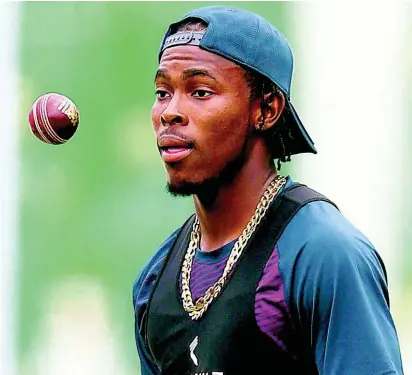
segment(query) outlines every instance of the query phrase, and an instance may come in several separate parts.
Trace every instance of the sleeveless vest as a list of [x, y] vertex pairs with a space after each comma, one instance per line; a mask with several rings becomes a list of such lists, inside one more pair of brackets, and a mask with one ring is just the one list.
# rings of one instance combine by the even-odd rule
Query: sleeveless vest
[[285, 353], [268, 336], [261, 332], [256, 322], [254, 305], [256, 290], [267, 262], [270, 257], [279, 238], [290, 221], [299, 210], [308, 203], [321, 200], [334, 204], [325, 197], [303, 185], [295, 184], [279, 194], [272, 203], [249, 242], [220, 295], [211, 304], [203, 316], [195, 322], [183, 308], [180, 293], [180, 273], [184, 256], [188, 246], [194, 219], [194, 215], [184, 224], [168, 254], [149, 301], [143, 333], [147, 346], [163, 375], [226, 375], [303, 374], [309, 375], [318, 373], [312, 359], [305, 356], [299, 348], [296, 353]]

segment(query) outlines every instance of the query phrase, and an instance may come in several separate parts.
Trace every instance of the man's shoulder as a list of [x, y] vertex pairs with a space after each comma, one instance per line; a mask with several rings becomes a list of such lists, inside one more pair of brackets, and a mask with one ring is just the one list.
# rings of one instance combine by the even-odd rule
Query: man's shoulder
[[364, 234], [336, 207], [332, 204], [328, 202], [320, 200], [316, 200], [307, 204], [300, 209], [286, 227], [278, 243], [278, 249], [281, 254], [284, 253], [299, 255], [304, 250], [307, 256], [317, 257], [327, 252], [329, 256], [345, 257], [349, 255], [356, 256], [357, 251], [366, 252], [375, 250], [372, 244]]
[[156, 250], [142, 269], [139, 273], [135, 280], [133, 287], [133, 299], [135, 305], [139, 297], [144, 299], [149, 294], [162, 267], [167, 255], [169, 250], [173, 244], [181, 228], [178, 228], [166, 238]]
[[158, 268], [159, 262], [161, 262], [161, 260], [165, 258], [170, 248], [175, 240], [180, 228], [178, 228], [167, 237], [156, 250], [153, 255], [152, 255], [144, 268], [145, 269], [150, 272], [150, 270], [157, 268]]
[[[306, 290], [309, 299], [313, 297], [312, 293], [316, 294], [320, 287], [327, 291], [333, 291], [332, 286], [339, 282], [352, 287], [358, 282], [365, 284], [365, 280], [371, 279], [371, 274], [380, 286], [385, 289], [386, 277], [385, 266], [375, 247], [361, 231], [333, 205], [324, 201], [313, 201], [300, 209], [286, 227], [276, 246], [279, 256], [279, 270], [285, 285], [285, 293], [289, 301], [298, 300], [298, 296], [293, 294], [293, 290]], [[376, 286], [370, 286], [371, 290]]]

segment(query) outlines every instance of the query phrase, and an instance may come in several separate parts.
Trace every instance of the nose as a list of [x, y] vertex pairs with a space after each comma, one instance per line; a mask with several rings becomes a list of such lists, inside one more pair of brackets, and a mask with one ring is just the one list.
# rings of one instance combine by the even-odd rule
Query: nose
[[172, 99], [168, 106], [162, 114], [161, 113], [160, 119], [163, 126], [174, 125], [179, 125], [186, 126], [188, 123], [188, 117], [182, 113], [178, 110], [176, 97]]

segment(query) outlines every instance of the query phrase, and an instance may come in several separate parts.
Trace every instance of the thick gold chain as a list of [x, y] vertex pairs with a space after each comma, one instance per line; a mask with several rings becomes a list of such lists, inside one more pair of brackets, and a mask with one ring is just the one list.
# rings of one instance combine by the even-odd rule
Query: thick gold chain
[[181, 295], [184, 309], [188, 312], [193, 321], [202, 317], [208, 308], [211, 302], [219, 295], [229, 276], [231, 271], [236, 264], [251, 237], [264, 216], [271, 203], [280, 190], [286, 184], [286, 177], [279, 176], [272, 181], [263, 194], [257, 206], [253, 215], [234, 245], [227, 261], [222, 275], [213, 286], [208, 289], [203, 296], [193, 303], [191, 292], [189, 287], [193, 260], [200, 241], [200, 227], [197, 215], [192, 228], [190, 241], [183, 263], [181, 273], [182, 291]]

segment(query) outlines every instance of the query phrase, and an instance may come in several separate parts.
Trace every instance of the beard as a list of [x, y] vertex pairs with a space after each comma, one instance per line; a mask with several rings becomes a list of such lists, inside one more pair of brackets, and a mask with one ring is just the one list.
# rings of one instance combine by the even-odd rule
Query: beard
[[173, 197], [184, 197], [196, 195], [204, 206], [210, 206], [214, 202], [221, 187], [230, 185], [246, 163], [247, 157], [246, 158], [247, 141], [246, 139], [240, 151], [240, 152], [231, 159], [227, 161], [225, 165], [213, 176], [208, 177], [201, 181], [194, 182], [190, 181], [182, 181], [177, 184], [169, 183], [167, 185], [167, 190]]

